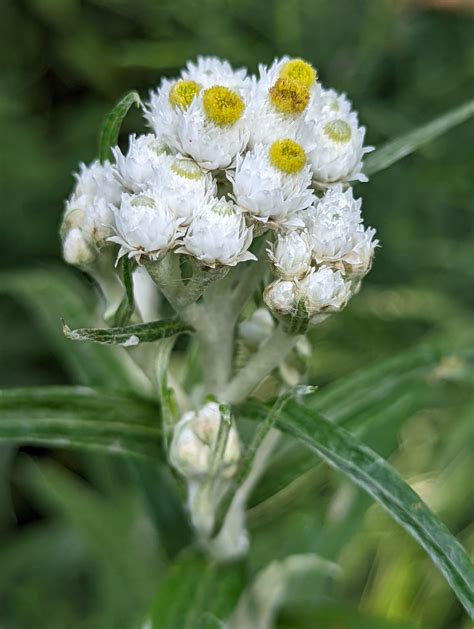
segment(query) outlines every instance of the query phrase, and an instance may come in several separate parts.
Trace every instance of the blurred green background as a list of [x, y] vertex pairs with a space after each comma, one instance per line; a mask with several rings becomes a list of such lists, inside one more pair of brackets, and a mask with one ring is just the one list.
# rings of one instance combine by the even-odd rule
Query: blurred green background
[[[323, 84], [348, 93], [367, 128], [368, 143], [378, 145], [468, 100], [474, 93], [474, 15], [471, 3], [409, 2], [378, 0], [178, 0], [2, 0], [0, 6], [0, 131], [2, 142], [0, 153], [0, 270], [43, 268], [61, 264], [58, 225], [77, 163], [95, 158], [101, 120], [121, 93], [135, 87], [144, 97], [163, 75], [175, 75], [188, 58], [212, 53], [255, 71], [258, 64], [284, 54], [304, 57], [317, 67]], [[0, 452], [0, 618], [1, 629], [88, 627], [134, 627], [146, 609], [165, 561], [128, 467], [96, 457], [26, 448], [18, 452], [4, 447]], [[316, 349], [311, 364], [311, 380], [321, 385], [371, 362], [440, 335], [461, 344], [471, 325], [474, 302], [474, 125], [471, 121], [355, 189], [364, 199], [365, 222], [376, 227], [382, 244], [373, 269], [350, 308], [313, 333]], [[281, 627], [314, 627], [314, 617], [306, 618], [307, 596], [328, 608], [319, 626], [329, 629], [382, 628], [467, 629], [468, 622], [445, 583], [407, 536], [334, 473], [326, 470], [296, 489], [281, 506], [278, 518], [266, 522], [264, 510], [255, 514], [255, 562], [261, 564], [289, 552], [323, 551], [333, 492], [354, 494], [354, 525], [336, 553], [345, 575], [335, 586], [312, 584], [312, 592], [295, 594], [279, 622]], [[466, 546], [473, 548], [474, 536], [471, 513], [469, 447], [474, 417], [471, 373], [465, 384], [448, 384], [403, 419], [403, 426], [385, 453]], [[0, 286], [0, 387], [72, 382], [72, 378], [34, 316]], [[128, 116], [122, 133], [145, 129], [138, 112]], [[116, 558], [126, 538], [128, 552], [121, 565]]]

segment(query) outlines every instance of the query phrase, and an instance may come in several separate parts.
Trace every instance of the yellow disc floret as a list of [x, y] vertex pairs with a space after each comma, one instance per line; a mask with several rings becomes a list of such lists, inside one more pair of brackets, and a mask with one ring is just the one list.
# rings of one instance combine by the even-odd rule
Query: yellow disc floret
[[324, 132], [326, 136], [330, 138], [333, 142], [340, 143], [346, 143], [350, 141], [352, 136], [352, 131], [350, 125], [345, 121], [340, 119], [336, 119], [326, 123], [324, 127]]
[[276, 140], [270, 147], [269, 152], [269, 158], [272, 165], [279, 170], [288, 174], [293, 174], [302, 170], [306, 163], [306, 155], [302, 146], [293, 140], [289, 139]]
[[194, 99], [199, 93], [201, 89], [200, 85], [194, 81], [190, 80], [180, 80], [175, 83], [170, 90], [168, 99], [171, 105], [175, 108], [188, 109]]
[[284, 78], [298, 81], [307, 88], [311, 88], [317, 79], [317, 72], [312, 66], [312, 65], [300, 59], [292, 59], [283, 65], [279, 74], [280, 78]]
[[297, 114], [303, 112], [306, 108], [309, 102], [310, 96], [309, 89], [302, 83], [293, 79], [285, 78], [279, 78], [269, 90], [270, 100], [277, 111], [284, 114]]
[[219, 126], [223, 126], [235, 124], [242, 116], [245, 108], [245, 104], [237, 92], [225, 87], [216, 85], [205, 90], [203, 97], [203, 104], [206, 116]]

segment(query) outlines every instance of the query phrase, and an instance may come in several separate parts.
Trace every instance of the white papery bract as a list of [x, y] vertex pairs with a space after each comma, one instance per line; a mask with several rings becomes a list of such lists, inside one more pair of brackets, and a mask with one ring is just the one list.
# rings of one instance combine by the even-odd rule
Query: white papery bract
[[120, 245], [118, 258], [127, 255], [138, 260], [144, 255], [152, 259], [157, 259], [173, 247], [180, 233], [179, 228], [180, 223], [164, 198], [152, 191], [138, 194], [123, 194], [119, 209], [115, 210], [115, 235], [108, 239]]
[[309, 136], [314, 145], [313, 149], [309, 151], [308, 156], [312, 168], [314, 181], [324, 186], [332, 184], [340, 181], [347, 182], [355, 180], [362, 181], [367, 181], [366, 177], [362, 172], [362, 161], [364, 154], [371, 150], [371, 147], [364, 147], [365, 128], [358, 126], [357, 116], [353, 114], [341, 116], [330, 116], [307, 122], [307, 128]]
[[320, 269], [311, 271], [299, 284], [298, 288], [299, 292], [299, 297], [303, 300], [307, 312], [310, 317], [321, 313], [330, 312], [336, 312], [344, 308], [351, 295], [349, 283], [345, 281], [343, 275], [340, 271], [327, 267], [321, 267]]
[[181, 73], [181, 79], [196, 82], [205, 89], [215, 85], [221, 85], [236, 91], [243, 95], [247, 93], [251, 84], [251, 79], [247, 75], [247, 71], [245, 68], [233, 69], [229, 62], [213, 56], [198, 56], [196, 63], [191, 61], [186, 64], [186, 68]]
[[209, 119], [204, 110], [201, 96], [196, 98], [187, 110], [181, 111], [178, 117], [176, 127], [176, 147], [179, 152], [192, 158], [202, 167], [207, 170], [225, 169], [231, 167], [235, 162], [236, 156], [245, 150], [249, 137], [249, 129], [244, 116], [233, 124], [225, 125], [219, 125]]
[[237, 158], [235, 173], [228, 175], [233, 184], [233, 194], [238, 204], [256, 220], [263, 223], [271, 222], [278, 226], [285, 226], [289, 225], [302, 226], [302, 221], [295, 216], [297, 212], [310, 206], [314, 199], [314, 191], [310, 188], [311, 180], [311, 172], [309, 166], [304, 166], [301, 171], [293, 173], [286, 173], [271, 164], [269, 158], [269, 146], [258, 145], [253, 149], [244, 155]]
[[297, 279], [302, 277], [308, 273], [311, 266], [312, 250], [308, 234], [306, 230], [299, 231], [293, 230], [286, 233], [278, 235], [275, 242], [271, 244], [267, 250], [269, 257], [273, 264], [276, 272], [282, 279]]
[[113, 148], [113, 152], [116, 162], [117, 176], [124, 187], [129, 191], [134, 192], [138, 192], [148, 187], [153, 179], [160, 162], [166, 152], [165, 147], [154, 134], [150, 134], [139, 136], [132, 134], [129, 139], [129, 146], [125, 157], [118, 147]]
[[63, 257], [67, 263], [80, 267], [89, 265], [95, 260], [96, 254], [87, 241], [84, 236], [81, 229], [74, 227], [67, 232], [63, 241]]
[[213, 268], [217, 266], [234, 266], [240, 262], [257, 259], [248, 249], [253, 239], [253, 230], [246, 225], [244, 216], [240, 208], [231, 201], [223, 199], [210, 198], [198, 214], [194, 216], [183, 239], [183, 246], [176, 250], [181, 253], [192, 255], [205, 266]]
[[365, 229], [362, 223], [361, 210], [361, 200], [353, 198], [352, 189], [343, 190], [342, 185], [337, 185], [326, 191], [325, 195], [303, 215], [308, 232], [315, 261], [319, 264], [336, 266], [342, 270], [348, 269], [352, 272], [363, 274], [369, 270], [374, 250], [378, 242], [372, 239], [376, 231], [370, 228]]
[[278, 280], [267, 286], [263, 294], [264, 301], [270, 310], [276, 314], [283, 315], [289, 315], [294, 313], [297, 305], [298, 293], [295, 282], [287, 280]]
[[178, 471], [182, 475], [188, 479], [200, 479], [207, 477], [212, 471], [223, 478], [230, 478], [235, 474], [240, 457], [240, 446], [237, 432], [232, 425], [227, 436], [226, 443], [219, 461], [216, 460], [216, 449], [219, 430], [221, 426], [222, 418], [219, 406], [216, 402], [210, 402], [199, 410], [186, 413], [174, 427], [170, 450], [170, 462]]
[[217, 189], [215, 181], [209, 172], [204, 171], [197, 163], [192, 160], [173, 156], [163, 156], [155, 169], [153, 179], [150, 183], [150, 187], [166, 198], [167, 203], [180, 221], [182, 225], [188, 225], [194, 215], [198, 213], [205, 204], [208, 197], [217, 193]]
[[80, 171], [75, 175], [76, 179], [76, 185], [74, 190], [74, 194], [79, 197], [86, 196], [88, 199], [101, 198], [112, 204], [116, 205], [120, 202], [121, 194], [123, 190], [116, 177], [116, 171], [108, 160], [101, 164], [97, 159], [88, 166], [82, 163], [80, 165]]

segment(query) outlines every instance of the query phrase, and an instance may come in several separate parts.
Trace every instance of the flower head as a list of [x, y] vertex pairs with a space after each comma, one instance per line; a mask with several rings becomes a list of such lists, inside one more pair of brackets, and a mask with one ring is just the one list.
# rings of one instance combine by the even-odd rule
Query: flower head
[[299, 284], [299, 293], [300, 297], [304, 302], [309, 317], [326, 312], [336, 312], [343, 309], [350, 297], [350, 285], [345, 281], [341, 272], [327, 267], [321, 267], [320, 269], [311, 271]]
[[192, 255], [204, 265], [213, 268], [217, 266], [234, 266], [240, 262], [250, 260], [256, 260], [255, 256], [248, 251], [253, 235], [252, 228], [247, 227], [244, 216], [240, 208], [232, 202], [224, 199], [218, 199], [214, 197], [208, 199], [200, 212], [193, 216], [189, 227], [183, 239], [183, 246], [177, 251], [182, 253]]
[[310, 189], [311, 179], [310, 166], [302, 164], [304, 156], [304, 151], [297, 143], [290, 140], [278, 140], [276, 144], [270, 146], [258, 145], [242, 157], [237, 158], [235, 174], [229, 177], [233, 183], [233, 193], [239, 205], [243, 208], [256, 220], [263, 223], [271, 222], [277, 225], [302, 225], [301, 220], [295, 218], [297, 212], [310, 206], [314, 199], [314, 192]]
[[295, 282], [287, 280], [277, 280], [266, 287], [263, 297], [265, 303], [270, 310], [276, 314], [281, 315], [289, 315], [294, 313], [296, 309], [298, 298], [298, 292]]
[[307, 232], [303, 231], [292, 230], [278, 235], [275, 242], [267, 250], [269, 257], [273, 264], [277, 274], [284, 279], [291, 280], [300, 278], [307, 274], [311, 267], [312, 251]]
[[205, 89], [216, 85], [220, 85], [243, 94], [248, 90], [250, 83], [246, 69], [242, 68], [234, 70], [228, 61], [219, 59], [211, 56], [198, 56], [197, 62], [188, 62], [185, 70], [182, 71], [181, 75], [184, 80], [195, 82], [200, 85]]
[[123, 194], [119, 209], [115, 210], [115, 235], [108, 239], [120, 245], [118, 258], [124, 255], [138, 259], [142, 256], [146, 256], [152, 259], [156, 259], [173, 247], [180, 234], [179, 226], [180, 224], [164, 198], [154, 191], [149, 191], [139, 194]]
[[114, 148], [113, 152], [116, 162], [117, 175], [120, 181], [125, 188], [132, 192], [138, 192], [149, 186], [155, 175], [156, 170], [159, 165], [161, 160], [166, 153], [165, 147], [154, 134], [150, 134], [138, 136], [134, 134], [129, 137], [129, 146], [125, 157], [118, 146]]

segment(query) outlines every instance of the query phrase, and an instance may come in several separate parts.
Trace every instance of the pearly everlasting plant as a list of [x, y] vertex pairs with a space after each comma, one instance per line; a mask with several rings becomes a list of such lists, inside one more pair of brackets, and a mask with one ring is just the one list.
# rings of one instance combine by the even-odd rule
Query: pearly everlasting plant
[[[80, 167], [66, 205], [60, 233], [65, 261], [89, 274], [101, 289], [100, 328], [63, 329], [69, 339], [118, 345], [126, 384], [124, 409], [117, 402], [118, 429], [107, 419], [101, 440], [114, 436], [108, 449], [117, 453], [127, 446], [133, 454], [152, 456], [173, 476], [173, 490], [179, 497], [199, 548], [222, 564], [243, 557], [252, 545], [245, 517], [250, 498], [278, 447], [283, 429], [364, 488], [395, 516], [428, 550], [453, 582], [460, 582], [459, 574], [450, 575], [452, 553], [440, 553], [443, 528], [389, 467], [375, 454], [319, 413], [317, 392], [304, 385], [305, 367], [312, 350], [305, 333], [346, 308], [372, 266], [378, 242], [374, 228], [364, 224], [360, 186], [355, 193], [351, 185], [369, 180], [364, 172], [365, 131], [347, 96], [322, 86], [317, 70], [304, 60], [284, 57], [258, 69], [256, 76], [213, 57], [199, 57], [173, 78], [163, 79], [142, 104], [136, 92], [124, 97], [106, 120], [102, 135], [100, 160]], [[121, 121], [132, 104], [140, 104], [148, 129], [117, 145]], [[393, 150], [372, 161], [372, 173], [399, 158], [401, 150], [397, 144]], [[137, 417], [125, 418], [129, 405], [141, 404]], [[435, 527], [425, 537], [423, 531], [427, 522]], [[255, 624], [232, 624], [227, 627], [241, 629]], [[411, 137], [407, 151], [421, 140]], [[147, 423], [151, 404], [154, 425]], [[410, 508], [399, 507], [405, 500]]]
[[[201, 357], [202, 384], [188, 391], [178, 390], [172, 413], [169, 408], [165, 439], [170, 464], [188, 484], [188, 511], [203, 546], [220, 558], [244, 552], [247, 547], [244, 518], [245, 496], [236, 507], [229, 506], [230, 521], [219, 519], [220, 508], [232, 488], [231, 479], [239, 474], [240, 449], [237, 428], [230, 415], [224, 423], [225, 409], [244, 401], [294, 349], [297, 338], [313, 325], [342, 310], [360, 287], [360, 280], [369, 271], [377, 244], [373, 229], [364, 227], [360, 199], [354, 197], [350, 181], [364, 181], [363, 164], [365, 131], [346, 96], [321, 86], [316, 68], [303, 60], [283, 57], [253, 76], [216, 58], [198, 58], [173, 79], [163, 79], [142, 107], [151, 132], [130, 136], [127, 147], [110, 146], [113, 159], [81, 166], [73, 193], [67, 202], [62, 231], [65, 260], [90, 272], [102, 287], [107, 303], [107, 320], [140, 325], [139, 313], [148, 311], [132, 284], [139, 268], [177, 318], [195, 332]], [[140, 342], [140, 336], [131, 333], [122, 344], [132, 347]], [[275, 438], [275, 429], [269, 429], [259, 448]], [[285, 389], [285, 378], [274, 383], [275, 393]], [[240, 331], [234, 347], [235, 325]], [[219, 444], [225, 431], [225, 444]], [[115, 294], [122, 287], [121, 299]]]

